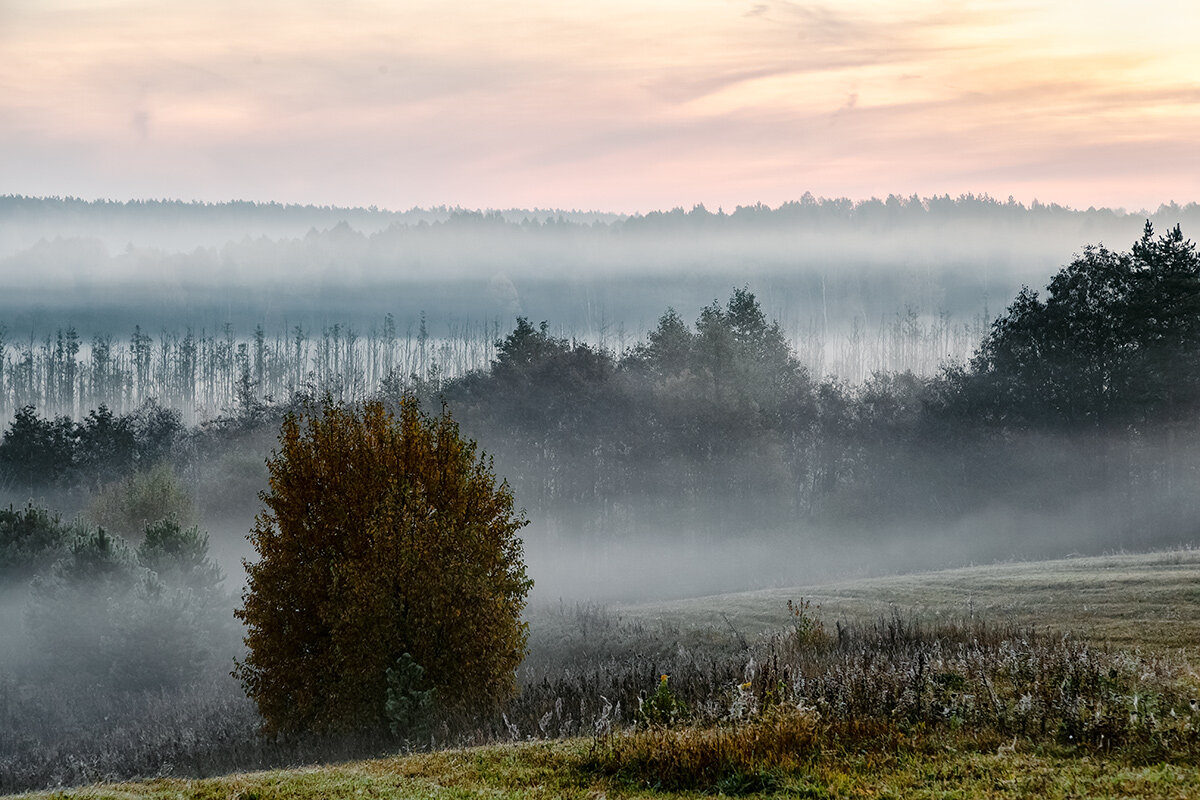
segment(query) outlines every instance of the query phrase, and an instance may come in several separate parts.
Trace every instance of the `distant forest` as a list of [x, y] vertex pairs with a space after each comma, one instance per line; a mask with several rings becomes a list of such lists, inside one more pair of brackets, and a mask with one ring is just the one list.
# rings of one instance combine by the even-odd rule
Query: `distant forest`
[[0, 194], [0, 255], [10, 255], [44, 240], [90, 238], [119, 249], [127, 242], [165, 250], [219, 245], [244, 238], [302, 238], [310, 233], [342, 227], [370, 237], [384, 231], [438, 226], [465, 229], [481, 224], [556, 229], [598, 229], [618, 235], [651, 232], [780, 228], [816, 228], [826, 232], [839, 225], [879, 231], [925, 225], [937, 226], [979, 220], [1034, 229], [1053, 223], [1078, 230], [1103, 230], [1111, 221], [1124, 218], [1176, 221], [1189, 227], [1200, 220], [1200, 204], [1165, 204], [1155, 211], [1095, 208], [1083, 210], [1035, 201], [1027, 206], [1012, 199], [1002, 200], [985, 195], [897, 196], [854, 201], [848, 198], [818, 198], [806, 192], [800, 199], [773, 207], [757, 204], [713, 211], [702, 205], [631, 215], [578, 210], [534, 209], [473, 210], [456, 207], [415, 208], [399, 212], [380, 209], [245, 202], [205, 203], [174, 200], [86, 200], [70, 197], [32, 197]]
[[[855, 201], [807, 196], [773, 209], [762, 205], [627, 215], [535, 209], [480, 212], [453, 208], [385, 210], [246, 203], [124, 202], [0, 196], [0, 266], [8, 291], [0, 294], [0, 416], [30, 402], [51, 413], [81, 414], [101, 403], [127, 410], [151, 395], [183, 411], [188, 422], [216, 415], [234, 402], [234, 388], [247, 361], [260, 393], [280, 399], [314, 374], [324, 384], [338, 368], [346, 385], [373, 391], [392, 369], [421, 375], [435, 362], [445, 377], [488, 367], [494, 343], [518, 316], [551, 322], [550, 334], [621, 354], [653, 329], [664, 308], [699, 309], [736, 287], [748, 287], [812, 375], [860, 383], [876, 371], [935, 374], [945, 360], [969, 358], [996, 313], [1024, 284], [1039, 285], [1083, 242], [1126, 243], [1136, 238], [1146, 217], [1107, 209], [1079, 210], [979, 196], [901, 197]], [[1157, 227], [1200, 225], [1200, 206], [1164, 206], [1149, 216]]]
[[[11, 494], [53, 491], [76, 497], [168, 458], [190, 482], [207, 514], [253, 513], [264, 476], [260, 465], [284, 413], [318, 393], [394, 400], [415, 392], [429, 410], [446, 403], [466, 434], [480, 441], [532, 516], [570, 537], [600, 537], [668, 527], [700, 536], [737, 536], [739, 531], [814, 527], [855, 536], [966, 520], [983, 537], [996, 534], [986, 521], [1004, 509], [1003, 553], [1028, 555], [1191, 542], [1196, 537], [1200, 492], [1200, 255], [1177, 226], [1159, 235], [1150, 223], [1128, 252], [1090, 245], [1054, 276], [1043, 294], [1022, 288], [967, 359], [928, 375], [879, 371], [857, 384], [813, 374], [748, 287], [686, 315], [667, 308], [649, 335], [619, 351], [557, 336], [549, 324], [523, 317], [484, 352], [486, 366], [447, 376], [429, 360], [424, 371], [372, 365], [378, 384], [348, 386], [330, 338], [329, 373], [306, 384], [293, 374], [292, 394], [264, 397], [268, 342], [235, 347], [232, 339], [214, 339], [225, 412], [192, 429], [145, 393], [133, 396], [141, 406], [116, 414], [106, 407], [74, 420], [24, 407], [0, 440], [0, 472]], [[164, 375], [200, 368], [204, 346], [172, 351]], [[1047, 520], [1075, 519], [1073, 533], [1048, 536]], [[136, 359], [120, 386], [141, 386]]]

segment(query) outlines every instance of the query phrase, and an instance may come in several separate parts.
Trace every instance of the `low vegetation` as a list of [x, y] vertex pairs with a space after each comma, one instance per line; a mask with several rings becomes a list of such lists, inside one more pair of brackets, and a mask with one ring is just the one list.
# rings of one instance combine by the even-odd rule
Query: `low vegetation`
[[[585, 796], [598, 790], [618, 795], [647, 792], [797, 793], [815, 797], [867, 796], [871, 791], [933, 796], [950, 786], [971, 796], [1068, 796], [1068, 789], [1146, 797], [1171, 796], [1200, 782], [1200, 682], [1172, 644], [1138, 651], [1109, 647], [1102, 639], [992, 621], [964, 598], [954, 613], [835, 614], [800, 600], [788, 606], [759, 596], [726, 597], [730, 609], [754, 602], [775, 607], [772, 632], [738, 631], [746, 616], [709, 624], [703, 604], [668, 620], [649, 607], [608, 609], [591, 606], [533, 609], [530, 659], [521, 669], [522, 692], [492, 718], [441, 716], [417, 739], [383, 735], [370, 737], [260, 736], [255, 711], [230, 678], [195, 683], [184, 693], [86, 699], [83, 691], [62, 705], [9, 683], [0, 690], [4, 718], [0, 770], [8, 790], [161, 775], [146, 786], [81, 790], [81, 796], [346, 796], [366, 790], [385, 796], [434, 796], [440, 787], [526, 796]], [[200, 781], [203, 776], [263, 768], [489, 743], [487, 747], [297, 772], [269, 773]], [[874, 583], [885, 608], [889, 590], [941, 602], [953, 572]], [[1126, 571], [1163, 557], [1116, 557], [1090, 571], [1096, 586], [1104, 586], [1104, 565]], [[1186, 555], [1175, 575], [1179, 588], [1194, 584], [1200, 564]], [[1010, 576], [1070, 569], [1070, 564], [997, 567]], [[821, 587], [825, 595], [868, 595], [866, 581]], [[1136, 611], [1136, 594], [1128, 585], [1111, 599]], [[1045, 620], [1056, 619], [1052, 601], [1039, 609]], [[1073, 588], [1088, 589], [1081, 573]]]

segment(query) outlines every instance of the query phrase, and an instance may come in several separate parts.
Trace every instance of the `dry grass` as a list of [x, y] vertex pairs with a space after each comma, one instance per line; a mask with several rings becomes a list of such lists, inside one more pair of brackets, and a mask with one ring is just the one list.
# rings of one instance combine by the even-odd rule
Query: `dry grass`
[[819, 747], [820, 727], [818, 715], [790, 706], [779, 706], [746, 722], [676, 728], [653, 726], [641, 730], [604, 737], [596, 742], [584, 763], [584, 769], [599, 775], [616, 777], [627, 785], [664, 790], [706, 790], [732, 794], [742, 794], [776, 788], [780, 782], [780, 775], [793, 773], [817, 754]]
[[993, 624], [1003, 624], [1083, 637], [1092, 643], [1178, 654], [1200, 661], [1200, 550], [1180, 550], [1147, 554], [1117, 555], [972, 567], [919, 574], [851, 580], [667, 602], [611, 607], [610, 611], [632, 625], [690, 631], [728, 631], [730, 624], [747, 637], [777, 629], [788, 599], [805, 596], [818, 606], [827, 625], [839, 620], [861, 623], [892, 615], [894, 608], [927, 621], [984, 619]]
[[[535, 654], [523, 670], [524, 691], [503, 717], [443, 731], [437, 744], [514, 740], [513, 745], [453, 750], [322, 768], [236, 775], [206, 780], [163, 779], [71, 791], [76, 797], [585, 797], [712, 792], [815, 797], [1200, 797], [1200, 681], [1187, 660], [1198, 653], [1200, 554], [1186, 552], [993, 566], [641, 606], [543, 609], [533, 620]], [[674, 726], [638, 727], [662, 673], [670, 673], [670, 688], [686, 712]], [[245, 731], [235, 731], [241, 763], [294, 763], [340, 756], [317, 745], [253, 754]], [[787, 599], [809, 595], [825, 629], [788, 616]], [[101, 763], [74, 773], [66, 760], [65, 779], [114, 774]], [[149, 761], [124, 774], [182, 774]]]

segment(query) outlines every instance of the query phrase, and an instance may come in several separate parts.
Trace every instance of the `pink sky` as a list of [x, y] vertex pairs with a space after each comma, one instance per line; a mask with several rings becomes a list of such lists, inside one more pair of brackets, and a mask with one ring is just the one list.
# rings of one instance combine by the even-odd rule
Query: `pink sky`
[[116, 198], [244, 199], [343, 205], [585, 208], [632, 212], [704, 203], [712, 209], [759, 202], [775, 205], [810, 191], [819, 196], [980, 193], [1069, 204], [1139, 208], [1200, 199], [1200, 5], [1189, 1], [1021, 2], [1014, 0], [885, 3], [850, 0], [825, 4], [683, 0], [668, 2], [327, 2], [0, 0], [0, 193]]

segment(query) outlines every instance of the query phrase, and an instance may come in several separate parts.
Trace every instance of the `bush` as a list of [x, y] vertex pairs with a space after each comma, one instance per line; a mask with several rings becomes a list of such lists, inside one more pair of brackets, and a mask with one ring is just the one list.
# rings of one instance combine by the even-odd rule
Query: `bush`
[[44, 570], [66, 553], [70, 536], [60, 517], [46, 510], [29, 504], [23, 510], [16, 510], [11, 506], [7, 509], [0, 509], [0, 587], [8, 587], [25, 580]]
[[90, 502], [86, 514], [91, 521], [126, 538], [134, 539], [140, 535], [147, 525], [173, 515], [184, 525], [194, 522], [196, 517], [195, 507], [191, 497], [181, 485], [171, 466], [160, 464], [148, 471], [135, 473], [117, 482], [108, 484]]
[[687, 717], [687, 708], [685, 703], [678, 699], [669, 687], [669, 675], [663, 674], [654, 693], [647, 698], [641, 705], [640, 714], [640, 721], [648, 726], [669, 726]]
[[128, 690], [179, 688], [199, 676], [206, 662], [225, 649], [229, 626], [221, 620], [220, 570], [207, 558], [207, 537], [194, 528], [183, 532], [172, 518], [149, 526], [143, 546], [135, 552], [123, 538], [75, 523], [71, 527], [72, 540], [62, 556], [48, 570], [34, 578], [25, 618], [33, 665], [42, 679]]
[[175, 515], [170, 515], [165, 518], [145, 526], [143, 540], [137, 551], [138, 559], [142, 566], [154, 571], [158, 577], [170, 585], [188, 589], [206, 595], [212, 594], [223, 579], [219, 568], [208, 556], [209, 537], [196, 526], [184, 530]]
[[268, 462], [270, 490], [261, 495], [266, 507], [249, 536], [261, 559], [247, 565], [248, 583], [238, 615], [247, 625], [248, 654], [236, 671], [272, 731], [379, 729], [388, 728], [388, 672], [407, 654], [429, 683], [413, 690], [434, 689], [440, 708], [471, 712], [494, 707], [515, 692], [515, 669], [524, 655], [527, 632], [520, 616], [532, 582], [526, 577], [518, 531], [528, 522], [513, 510], [513, 498], [506, 483], [497, 484], [489, 462], [477, 454], [475, 443], [463, 439], [450, 415], [426, 416], [412, 397], [402, 398], [396, 415], [378, 401], [352, 408], [326, 399], [284, 419], [278, 449]]

